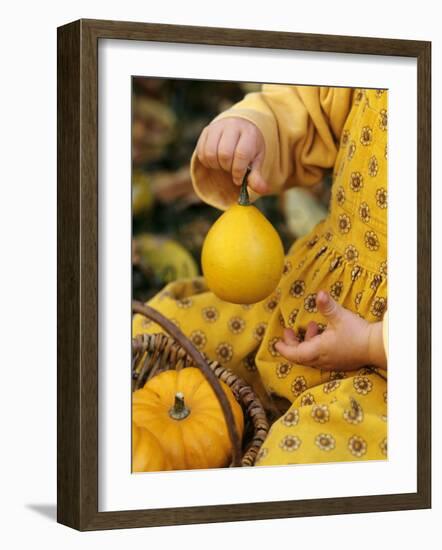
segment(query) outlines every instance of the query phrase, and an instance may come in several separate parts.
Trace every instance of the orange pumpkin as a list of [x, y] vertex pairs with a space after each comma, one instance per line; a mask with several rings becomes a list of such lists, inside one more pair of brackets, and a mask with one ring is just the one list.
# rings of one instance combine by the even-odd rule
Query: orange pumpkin
[[171, 465], [167, 457], [162, 451], [161, 447], [157, 439], [147, 430], [132, 423], [132, 472], [163, 471], [172, 470]]
[[[199, 369], [191, 367], [180, 370], [169, 370], [155, 376], [147, 382], [143, 388], [133, 392], [133, 422], [137, 427], [149, 432], [158, 443], [158, 452], [165, 464], [169, 464], [172, 470], [217, 468], [228, 466], [232, 457], [232, 447], [223, 412], [214, 391]], [[237, 430], [242, 439], [244, 429], [244, 420], [242, 410], [229, 387], [225, 383], [220, 382], [231, 406]], [[137, 452], [133, 456], [134, 461], [146, 468], [150, 467], [151, 461], [145, 461], [141, 455], [148, 450], [139, 444]]]

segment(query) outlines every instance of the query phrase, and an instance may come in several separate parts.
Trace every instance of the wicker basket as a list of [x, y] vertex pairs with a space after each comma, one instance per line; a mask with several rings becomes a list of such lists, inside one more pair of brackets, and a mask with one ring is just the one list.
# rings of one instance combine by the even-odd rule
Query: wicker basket
[[[133, 301], [133, 312], [140, 314], [160, 325], [168, 334], [145, 334], [136, 336], [132, 341], [132, 391], [143, 387], [148, 380], [157, 374], [165, 370], [186, 368], [190, 366], [198, 367], [211, 385], [219, 401], [225, 416], [228, 430], [232, 445], [232, 466], [253, 466], [260, 448], [268, 433], [269, 425], [264, 408], [251, 387], [245, 383], [242, 379], [215, 361], [207, 361], [184, 334], [170, 321], [154, 309], [139, 302]], [[225, 394], [220, 385], [219, 380], [227, 384], [243, 410], [245, 422], [245, 431], [242, 443], [236, 429], [232, 409]]]

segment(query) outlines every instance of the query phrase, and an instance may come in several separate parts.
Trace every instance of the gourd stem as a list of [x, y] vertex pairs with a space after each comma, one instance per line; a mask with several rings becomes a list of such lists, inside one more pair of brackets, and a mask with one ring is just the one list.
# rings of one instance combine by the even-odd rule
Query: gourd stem
[[176, 420], [181, 420], [185, 418], [190, 415], [190, 410], [186, 406], [184, 400], [184, 396], [182, 392], [176, 392], [175, 399], [173, 407], [169, 411], [169, 416]]
[[249, 166], [248, 166], [242, 181], [240, 193], [238, 201], [238, 204], [242, 206], [246, 206], [250, 205], [249, 195], [248, 192], [247, 187], [247, 183], [248, 177], [251, 171], [251, 167]]

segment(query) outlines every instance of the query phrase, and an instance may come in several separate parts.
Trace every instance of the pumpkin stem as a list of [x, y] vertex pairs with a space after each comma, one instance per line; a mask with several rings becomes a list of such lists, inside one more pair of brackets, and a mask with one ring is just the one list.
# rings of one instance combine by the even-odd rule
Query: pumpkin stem
[[239, 205], [244, 206], [249, 206], [250, 204], [249, 196], [247, 188], [247, 183], [248, 177], [251, 171], [251, 167], [249, 166], [248, 166], [244, 176], [243, 179], [242, 183], [239, 197], [238, 202]]
[[183, 392], [177, 392], [175, 396], [175, 401], [173, 407], [169, 411], [169, 416], [175, 420], [181, 420], [186, 418], [190, 413], [190, 411], [185, 405]]

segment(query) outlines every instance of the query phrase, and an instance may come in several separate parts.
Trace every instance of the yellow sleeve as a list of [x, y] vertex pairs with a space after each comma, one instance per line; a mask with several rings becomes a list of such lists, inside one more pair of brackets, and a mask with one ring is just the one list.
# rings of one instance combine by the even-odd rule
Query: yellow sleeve
[[[348, 88], [276, 85], [264, 85], [261, 92], [257, 92], [246, 95], [244, 99], [220, 115], [215, 120], [228, 117], [239, 117], [254, 123], [262, 132], [265, 143], [265, 156], [262, 168], [262, 175], [269, 185], [271, 194], [275, 194], [295, 185], [306, 186], [315, 184], [322, 180], [324, 171], [333, 167], [337, 154], [338, 144], [342, 130], [349, 112], [352, 98], [352, 90]], [[238, 198], [238, 187], [234, 185], [229, 174], [219, 170], [207, 169], [200, 163], [194, 152], [191, 164], [191, 170], [195, 191], [202, 200], [218, 208], [225, 209]], [[255, 200], [257, 195], [252, 192], [250, 197]]]

